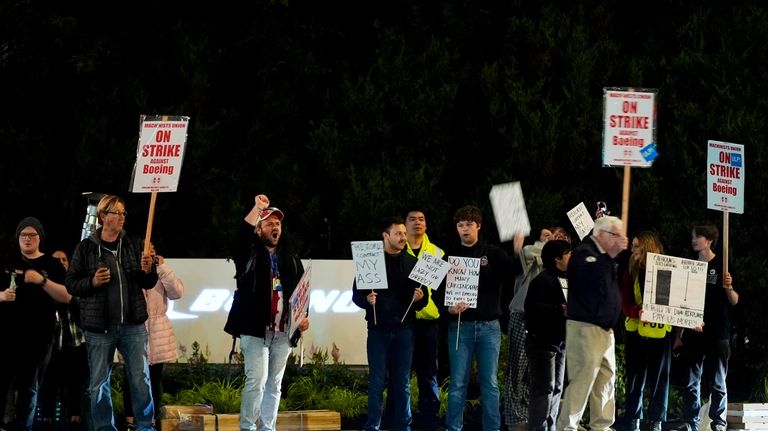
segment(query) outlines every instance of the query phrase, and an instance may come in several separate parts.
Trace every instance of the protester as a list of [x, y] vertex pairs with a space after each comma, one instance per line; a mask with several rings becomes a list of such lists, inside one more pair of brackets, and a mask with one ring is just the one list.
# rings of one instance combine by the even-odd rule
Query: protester
[[[500, 430], [501, 422], [497, 376], [501, 339], [499, 319], [502, 313], [500, 300], [503, 289], [514, 289], [515, 268], [519, 268], [516, 260], [500, 248], [480, 241], [479, 234], [482, 224], [482, 213], [478, 207], [466, 206], [455, 211], [454, 220], [461, 243], [448, 255], [480, 259], [479, 284], [477, 294], [477, 308], [469, 308], [467, 303], [462, 302], [447, 308], [449, 322], [448, 341], [451, 375], [448, 393], [448, 404], [446, 416], [446, 429], [453, 431], [461, 430], [472, 361], [476, 358], [482, 410], [482, 419], [484, 430]], [[518, 253], [522, 246], [523, 236], [519, 235], [515, 239], [514, 248]], [[444, 303], [444, 292], [440, 289], [439, 305]]]
[[645, 231], [636, 235], [632, 240], [629, 268], [623, 275], [620, 281], [626, 332], [625, 345], [626, 399], [626, 417], [629, 421], [629, 431], [640, 431], [640, 421], [643, 417], [643, 393], [647, 382], [649, 391], [648, 417], [651, 422], [650, 431], [661, 431], [663, 423], [666, 419], [671, 361], [671, 342], [670, 337], [671, 325], [647, 322], [642, 317], [643, 294], [645, 285], [646, 253], [664, 254], [664, 249], [657, 235], [653, 232]]
[[274, 430], [281, 396], [281, 384], [290, 352], [302, 332], [308, 329], [309, 321], [306, 317], [300, 321], [298, 328], [289, 328], [291, 311], [289, 300], [304, 271], [301, 260], [287, 248], [282, 240], [282, 223], [284, 213], [276, 207], [271, 207], [267, 195], [260, 194], [255, 197], [255, 206], [244, 219], [243, 230], [236, 242], [240, 244], [234, 252], [237, 288], [224, 330], [234, 337], [239, 337], [244, 360], [245, 382], [242, 393], [240, 413], [240, 430]]
[[[160, 408], [163, 392], [162, 380], [163, 364], [177, 360], [177, 353], [175, 333], [171, 321], [167, 315], [169, 299], [174, 300], [181, 298], [184, 291], [184, 285], [161, 255], [157, 254], [154, 244], [150, 242], [150, 255], [155, 262], [158, 278], [156, 285], [151, 290], [144, 290], [147, 306], [148, 318], [145, 324], [148, 336], [148, 355], [150, 380], [155, 413], [155, 424], [159, 424], [160, 416]], [[128, 430], [135, 428], [131, 395], [131, 391], [124, 391], [125, 418]], [[130, 381], [126, 374], [126, 382]]]
[[705, 224], [694, 227], [692, 231], [692, 247], [699, 261], [707, 262], [706, 290], [704, 308], [704, 324], [691, 330], [687, 329], [678, 332], [675, 341], [675, 347], [683, 346], [684, 352], [683, 356], [687, 361], [687, 384], [681, 389], [682, 401], [682, 418], [693, 431], [698, 431], [699, 424], [700, 394], [702, 378], [711, 390], [709, 414], [712, 431], [723, 431], [727, 428], [726, 420], [727, 394], [726, 380], [730, 353], [730, 339], [731, 313], [733, 306], [738, 303], [739, 295], [733, 286], [733, 278], [729, 272], [723, 274], [723, 261], [721, 256], [714, 253], [712, 248], [716, 246], [719, 236], [719, 230], [712, 224]]
[[115, 195], [104, 195], [97, 205], [97, 211], [102, 227], [78, 244], [72, 257], [66, 277], [67, 291], [79, 298], [81, 322], [85, 334], [90, 374], [89, 391], [93, 428], [98, 431], [107, 430], [116, 431], [110, 387], [110, 380], [115, 350], [119, 351], [124, 359], [129, 379], [133, 410], [136, 414], [136, 428], [141, 431], [152, 429], [154, 414], [147, 357], [147, 331], [144, 323], [148, 316], [143, 290], [152, 289], [157, 282], [157, 275], [151, 256], [142, 253], [139, 242], [130, 239], [123, 228], [127, 214], [124, 201]]
[[520, 255], [523, 270], [521, 274], [516, 277], [514, 294], [509, 302], [509, 319], [507, 330], [508, 347], [507, 352], [504, 404], [505, 420], [509, 430], [512, 431], [517, 426], [523, 427], [527, 425], [527, 413], [529, 386], [528, 359], [525, 346], [526, 342], [526, 322], [524, 310], [525, 299], [530, 283], [542, 270], [541, 254], [543, 246], [552, 237], [552, 230], [545, 228], [540, 231], [539, 238], [532, 244], [524, 246]]
[[[81, 423], [88, 420], [89, 403], [87, 394], [89, 373], [88, 368], [88, 359], [83, 332], [79, 325], [79, 315], [77, 299], [73, 297], [69, 304], [57, 303], [57, 321], [54, 346], [41, 391], [41, 402], [46, 424], [55, 421], [57, 412], [57, 400], [61, 400], [58, 410], [60, 420], [65, 421], [68, 416], [68, 431], [76, 431], [80, 429]], [[62, 250], [57, 250], [50, 255], [58, 260], [66, 271], [69, 267], [69, 260], [67, 254]]]
[[569, 261], [568, 272], [569, 287], [568, 294], [568, 319], [566, 323], [566, 365], [569, 379], [557, 423], [557, 430], [577, 430], [586, 405], [589, 400], [590, 425], [591, 431], [608, 431], [615, 420], [615, 342], [613, 330], [621, 312], [621, 301], [614, 259], [621, 251], [627, 248], [627, 239], [624, 235], [622, 220], [612, 216], [604, 216], [596, 220], [592, 235], [584, 240], [573, 252]]
[[389, 378], [391, 387], [387, 396], [391, 398], [392, 414], [390, 421], [390, 429], [399, 431], [410, 430], [411, 420], [409, 381], [414, 344], [414, 332], [413, 328], [416, 312], [423, 309], [427, 303], [427, 288], [408, 278], [417, 261], [415, 257], [403, 251], [406, 245], [406, 228], [402, 219], [395, 217], [385, 219], [382, 225], [382, 236], [384, 243], [384, 248], [387, 288], [369, 292], [358, 289], [356, 280], [353, 284], [353, 302], [359, 307], [365, 310], [368, 332], [367, 343], [367, 354], [369, 370], [368, 405], [367, 409], [368, 415], [364, 430], [369, 431], [379, 431], [384, 405], [383, 395]]
[[4, 346], [16, 346], [0, 356], [0, 420], [4, 419], [8, 393], [12, 383], [16, 393], [16, 399], [13, 421], [7, 426], [13, 430], [32, 430], [39, 392], [50, 357], [53, 343], [56, 320], [56, 302], [69, 302], [71, 298], [64, 286], [64, 270], [59, 261], [42, 251], [45, 235], [41, 222], [35, 217], [26, 217], [19, 222], [15, 233], [17, 250], [6, 262], [5, 266], [14, 278], [15, 289], [10, 285], [5, 285], [0, 306], [0, 321], [2, 325]]
[[527, 327], [526, 348], [529, 361], [530, 387], [528, 410], [528, 428], [533, 431], [554, 431], [563, 387], [565, 367], [565, 326], [567, 311], [567, 305], [564, 291], [568, 286], [566, 271], [571, 254], [569, 242], [561, 240], [549, 240], [542, 248], [541, 257], [544, 270], [531, 281], [525, 300], [524, 308]]
[[[417, 424], [421, 429], [438, 429], [438, 413], [440, 405], [438, 390], [438, 344], [439, 332], [438, 319], [440, 315], [439, 310], [432, 298], [432, 289], [439, 286], [428, 286], [427, 293], [427, 303], [424, 308], [416, 312], [416, 319], [414, 323], [414, 347], [412, 367], [417, 379], [419, 397], [418, 402], [419, 420]], [[427, 224], [424, 209], [418, 206], [410, 206], [404, 212], [404, 217], [407, 236], [405, 250], [409, 254], [420, 259], [426, 252], [440, 259], [445, 255], [443, 250], [431, 242], [426, 232]]]

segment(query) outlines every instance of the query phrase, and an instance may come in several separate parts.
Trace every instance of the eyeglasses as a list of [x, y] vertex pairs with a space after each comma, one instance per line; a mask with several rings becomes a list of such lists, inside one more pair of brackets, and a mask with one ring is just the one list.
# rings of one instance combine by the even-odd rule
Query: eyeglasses
[[127, 211], [121, 211], [123, 212], [115, 211], [107, 211], [108, 215], [109, 214], [117, 215], [118, 217], [123, 216], [123, 217], [127, 217]]
[[19, 236], [20, 238], [29, 239], [33, 239], [39, 236], [39, 234], [37, 233], [20, 233]]

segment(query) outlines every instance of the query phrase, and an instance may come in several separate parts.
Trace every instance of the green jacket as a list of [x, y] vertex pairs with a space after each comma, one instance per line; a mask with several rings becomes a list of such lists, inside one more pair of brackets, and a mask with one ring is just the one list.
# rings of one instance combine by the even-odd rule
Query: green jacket
[[[426, 232], [423, 237], [421, 247], [417, 256], [406, 241], [406, 249], [409, 254], [418, 258], [420, 258], [425, 252], [442, 259], [445, 253], [441, 248], [430, 242]], [[432, 288], [427, 285], [428, 299], [427, 305], [416, 313], [416, 318], [424, 320], [436, 320], [440, 316], [438, 308], [432, 298]]]

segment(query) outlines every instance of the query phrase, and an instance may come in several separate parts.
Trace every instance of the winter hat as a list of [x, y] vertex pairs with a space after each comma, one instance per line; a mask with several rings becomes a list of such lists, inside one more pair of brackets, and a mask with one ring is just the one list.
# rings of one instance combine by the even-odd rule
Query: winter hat
[[34, 228], [40, 237], [41, 245], [45, 237], [43, 227], [41, 223], [37, 218], [33, 217], [26, 217], [20, 221], [16, 229], [16, 237], [17, 241], [22, 230], [30, 226]]

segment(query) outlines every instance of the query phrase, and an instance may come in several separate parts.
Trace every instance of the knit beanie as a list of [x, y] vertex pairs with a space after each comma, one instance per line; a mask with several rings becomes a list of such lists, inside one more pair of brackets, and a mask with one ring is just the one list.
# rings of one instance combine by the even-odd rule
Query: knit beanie
[[33, 217], [26, 217], [20, 221], [16, 229], [16, 237], [17, 241], [22, 230], [30, 226], [34, 228], [38, 234], [40, 238], [41, 246], [45, 236], [43, 228], [41, 222], [37, 218]]

